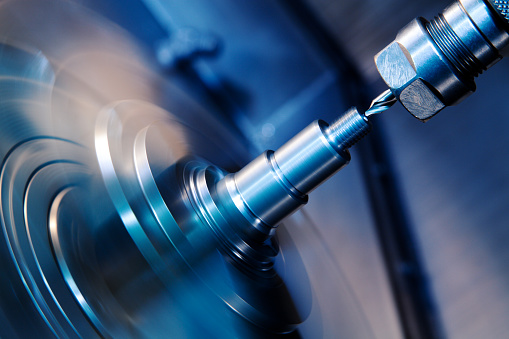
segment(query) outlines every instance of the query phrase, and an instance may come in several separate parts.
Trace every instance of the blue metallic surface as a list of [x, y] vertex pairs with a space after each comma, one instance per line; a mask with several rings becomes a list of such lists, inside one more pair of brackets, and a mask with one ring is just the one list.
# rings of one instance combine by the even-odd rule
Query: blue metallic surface
[[[171, 38], [172, 29], [165, 29], [164, 37], [149, 26], [153, 43], [132, 24], [135, 41], [126, 32], [78, 6], [58, 1], [38, 2], [28, 1], [8, 3], [0, 12], [4, 19], [0, 32], [5, 35], [2, 58], [5, 88], [19, 88], [19, 98], [3, 101], [7, 126], [4, 141], [4, 185], [16, 178], [16, 186], [2, 192], [2, 224], [10, 255], [2, 256], [2, 265], [18, 267], [18, 272], [6, 268], [2, 287], [15, 286], [17, 290], [2, 297], [2, 316], [10, 319], [1, 334], [71, 337], [151, 337], [170, 332], [177, 337], [221, 336], [265, 336], [270, 332], [291, 337], [299, 335], [294, 327], [306, 320], [308, 331], [319, 334], [322, 326], [316, 302], [312, 308], [313, 290], [308, 283], [307, 264], [301, 257], [302, 244], [297, 248], [294, 234], [281, 226], [279, 239], [263, 242], [244, 237], [241, 221], [246, 211], [220, 220], [237, 207], [219, 184], [217, 192], [211, 183], [223, 174], [177, 160], [197, 155], [234, 172], [251, 157], [245, 145], [255, 150], [270, 141], [281, 140], [299, 128], [298, 123], [283, 133], [273, 131], [292, 117], [309, 123], [312, 119], [303, 108], [318, 96], [334, 92], [337, 84], [318, 52], [306, 47], [313, 44], [288, 17], [282, 8], [267, 1], [257, 9], [274, 14], [268, 31], [275, 33], [253, 45], [259, 53], [248, 53], [253, 57], [270, 62], [263, 49], [256, 47], [268, 44], [281, 45], [281, 56], [265, 73], [246, 75], [238, 72], [237, 55], [220, 59], [224, 64], [214, 70], [190, 63], [170, 69], [156, 63], [158, 41]], [[314, 132], [297, 138], [294, 145], [275, 152], [268, 170], [284, 194], [300, 189], [302, 195], [343, 166], [347, 157], [336, 131], [314, 125]], [[236, 76], [255, 100], [243, 101], [241, 96], [229, 97], [226, 72]], [[126, 12], [112, 10], [113, 4], [104, 3], [96, 9], [125, 25], [123, 13], [136, 13], [141, 20], [148, 12], [131, 8]], [[273, 227], [305, 200], [274, 217], [259, 213]], [[303, 62], [313, 66], [290, 82], [286, 80]], [[320, 151], [311, 163], [300, 156], [314, 157], [306, 142], [317, 137], [312, 149]], [[259, 20], [239, 20], [233, 24], [250, 30]], [[24, 329], [17, 314], [28, 308], [24, 313], [34, 323]], [[211, 111], [205, 111], [182, 92], [184, 88]], [[264, 191], [254, 199], [272, 210]], [[307, 170], [297, 175], [297, 159], [307, 164]], [[17, 159], [18, 151], [30, 145], [34, 149]], [[345, 308], [352, 306], [352, 295], [343, 295]], [[244, 7], [230, 9], [254, 18]], [[59, 20], [46, 21], [41, 13], [50, 13]], [[227, 46], [240, 46], [240, 34]], [[274, 110], [275, 121], [265, 123]], [[331, 96], [336, 108], [343, 105]], [[248, 198], [247, 210], [256, 201]], [[296, 145], [303, 153], [293, 154]], [[252, 131], [260, 128], [261, 138]], [[10, 165], [16, 155], [16, 167]]]
[[[448, 338], [501, 338], [507, 331], [506, 223], [507, 169], [505, 118], [506, 67], [503, 62], [478, 81], [479, 93], [422, 127], [396, 106], [374, 122], [375, 135], [353, 148], [351, 164], [311, 194], [308, 205], [277, 228], [278, 241], [256, 244], [244, 242], [246, 238], [264, 239], [274, 232], [272, 227], [243, 228], [262, 219], [279, 220], [267, 199], [256, 200], [257, 217], [245, 222], [249, 209], [243, 202], [225, 207], [231, 192], [239, 192], [233, 180], [221, 180], [226, 172], [209, 163], [233, 173], [266, 148], [275, 149], [317, 117], [330, 121], [349, 107], [369, 102], [373, 93], [384, 91], [371, 58], [414, 16], [430, 17], [448, 3], [399, 1], [365, 2], [315, 0], [303, 1], [190, 1], [184, 5], [171, 0], [79, 1], [86, 9], [69, 2], [16, 0], [3, 3], [0, 12], [0, 33], [3, 43], [0, 55], [0, 154], [2, 158], [2, 234], [0, 250], [0, 337], [69, 336], [155, 337], [171, 333], [171, 337], [267, 337], [267, 328], [284, 333], [298, 326], [288, 337], [400, 338], [421, 326], [429, 326], [424, 338], [443, 332]], [[317, 184], [303, 174], [315, 172], [324, 149], [305, 167], [298, 160], [309, 153], [318, 128], [300, 143], [263, 157], [264, 184], [282, 196], [308, 190]], [[197, 37], [217, 37], [217, 50], [195, 50]], [[173, 48], [178, 62], [163, 62], [164, 48]], [[266, 192], [246, 178], [241, 190]], [[235, 226], [219, 222], [227, 210], [234, 214]], [[370, 90], [344, 54], [351, 56], [374, 92]], [[257, 279], [245, 279], [252, 266], [263, 267]], [[222, 256], [235, 247], [240, 255]], [[324, 23], [334, 39], [321, 32]]]

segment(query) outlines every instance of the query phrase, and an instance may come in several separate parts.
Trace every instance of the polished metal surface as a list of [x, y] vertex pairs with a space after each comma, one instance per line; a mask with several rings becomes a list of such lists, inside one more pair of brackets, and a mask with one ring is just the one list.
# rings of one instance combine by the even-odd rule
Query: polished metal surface
[[[366, 107], [373, 94], [339, 52], [325, 58], [318, 36], [302, 28], [313, 19], [305, 10], [300, 22], [295, 11], [301, 1], [214, 2], [191, 0], [184, 5], [164, 0], [79, 1], [84, 7], [68, 1], [6, 0], [0, 9], [0, 93], [0, 154], [3, 160], [0, 176], [0, 214], [2, 227], [0, 253], [0, 337], [36, 337], [207, 337], [402, 338], [410, 333], [414, 338], [501, 338], [507, 333], [508, 295], [506, 269], [508, 166], [506, 120], [507, 65], [503, 62], [478, 80], [479, 93], [423, 126], [407, 116], [387, 90], [375, 99], [365, 113], [374, 123], [374, 131], [352, 149], [352, 163], [323, 185], [313, 188], [348, 161], [347, 150], [369, 130], [365, 117], [350, 106]], [[413, 16], [430, 15], [438, 9], [437, 1], [415, 2], [392, 0], [386, 2], [308, 0], [320, 16], [378, 93], [385, 91], [371, 57]], [[461, 1], [466, 13], [457, 5], [418, 33], [433, 35], [438, 49], [461, 77], [481, 69], [457, 56], [463, 49], [452, 49], [447, 24], [469, 42], [476, 58], [488, 64], [494, 55], [479, 36], [486, 37], [501, 53], [506, 40], [478, 1]], [[411, 110], [442, 104], [433, 91], [426, 96], [427, 83], [413, 81], [409, 97], [421, 96]], [[322, 117], [328, 121], [346, 110], [331, 126], [315, 122], [284, 146], [277, 148], [311, 121]], [[471, 36], [471, 18], [481, 33]], [[266, 148], [272, 149], [249, 164], [245, 164]], [[294, 213], [307, 199], [307, 191], [313, 191], [306, 206]]]
[[[310, 191], [346, 164], [350, 148], [370, 130], [366, 117], [353, 108], [329, 125], [316, 121], [279, 150], [267, 153], [231, 176], [251, 156], [245, 141], [222, 120], [204, 109], [167, 78], [148, 53], [123, 30], [70, 1], [10, 1], [0, 8], [2, 43], [0, 57], [2, 89], [2, 173], [0, 177], [2, 237], [1, 257], [3, 290], [0, 300], [1, 337], [156, 337], [170, 333], [172, 337], [265, 337], [269, 335], [313, 337], [341, 333], [371, 333], [348, 282], [309, 216], [295, 213], [293, 221], [280, 225], [282, 219], [296, 211]], [[258, 182], [267, 186], [262, 191]], [[343, 313], [337, 320], [334, 313]]]
[[[227, 174], [216, 167], [198, 160], [181, 160], [159, 180], [159, 189], [176, 222], [181, 229], [192, 229], [194, 233], [187, 238], [199, 253], [187, 254], [179, 250], [186, 262], [203, 261], [213, 249], [219, 248], [221, 252], [235, 268], [229, 278], [238, 280], [240, 292], [234, 289], [238, 296], [225, 295], [221, 297], [229, 307], [245, 319], [262, 328], [277, 333], [291, 332], [305, 319], [301, 316], [308, 314], [309, 310], [294, 310], [292, 299], [274, 267], [275, 258], [280, 248], [272, 238], [278, 225], [306, 203], [308, 194], [347, 164], [350, 157], [347, 149], [369, 132], [369, 124], [366, 118], [355, 109], [351, 109], [329, 126], [324, 121], [316, 121], [277, 150], [265, 152], [235, 174]], [[301, 277], [291, 276], [299, 280], [300, 288], [298, 297], [302, 298], [309, 288], [303, 286], [307, 278], [302, 271]], [[191, 201], [191, 207], [178, 199], [185, 195]], [[216, 289], [228, 291], [227, 287], [220, 286]], [[149, 206], [158, 206], [157, 202], [149, 202]], [[209, 276], [206, 281], [208, 285], [213, 285]], [[203, 232], [204, 224], [211, 228]], [[152, 195], [157, 195], [157, 189], [153, 188]], [[173, 242], [177, 236], [168, 235]], [[212, 280], [222, 280], [219, 275]], [[124, 225], [128, 225], [128, 221], [124, 219]], [[164, 210], [163, 206], [154, 209]], [[114, 198], [118, 202], [124, 199]], [[140, 241], [138, 247], [144, 246]]]
[[[373, 131], [382, 131], [388, 143], [373, 151], [387, 155], [391, 158], [397, 186], [403, 200], [400, 211], [407, 219], [416, 241], [412, 246], [416, 247], [422, 259], [428, 286], [434, 297], [438, 320], [443, 325], [443, 338], [502, 338], [509, 330], [507, 322], [508, 304], [507, 272], [504, 268], [508, 259], [507, 246], [508, 195], [507, 172], [509, 174], [507, 128], [508, 107], [505, 99], [509, 90], [507, 61], [503, 60], [476, 80], [477, 91], [458, 105], [449, 107], [425, 125], [419, 124], [399, 105], [393, 105]], [[431, 18], [451, 1], [344, 1], [310, 0], [309, 2], [338, 41], [353, 58], [378, 93], [386, 88], [374, 66], [373, 57], [404, 25], [417, 16]], [[378, 338], [393, 338], [398, 336], [379, 326]], [[374, 167], [370, 171], [384, 176], [385, 167]], [[374, 325], [380, 320], [366, 307]], [[411, 267], [402, 271], [410, 276], [415, 270]], [[474, 153], [476, 160], [471, 161]]]
[[[227, 221], [241, 228], [240, 233], [247, 235], [246, 243], [264, 241], [274, 234], [275, 228], [282, 221], [307, 202], [308, 194], [346, 165], [350, 159], [348, 149], [369, 132], [370, 125], [366, 117], [353, 107], [329, 126], [323, 121], [315, 121], [276, 151], [266, 151], [235, 174], [227, 176], [217, 183], [216, 189], [219, 199], [216, 204], [223, 205], [226, 210], [233, 208], [237, 210], [222, 216]], [[242, 222], [236, 219], [232, 220], [227, 215], [234, 216], [239, 213], [244, 218]], [[242, 248], [238, 244], [232, 243], [236, 248], [235, 252], [242, 253]], [[240, 225], [245, 223], [248, 227], [240, 227]]]
[[415, 117], [424, 121], [428, 120], [445, 107], [456, 104], [475, 91], [474, 78], [501, 59], [509, 41], [509, 33], [497, 21], [488, 4], [480, 0], [465, 0], [452, 3], [444, 12], [429, 22], [422, 18], [415, 19], [399, 32], [394, 42], [376, 55], [375, 60], [380, 75], [406, 109]]

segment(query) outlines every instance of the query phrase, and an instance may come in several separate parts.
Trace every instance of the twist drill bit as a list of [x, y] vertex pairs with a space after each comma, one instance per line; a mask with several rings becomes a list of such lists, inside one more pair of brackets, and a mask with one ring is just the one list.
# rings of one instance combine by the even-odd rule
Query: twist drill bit
[[371, 115], [378, 114], [383, 112], [389, 109], [397, 100], [394, 94], [388, 89], [381, 94], [373, 100], [368, 110], [366, 110], [365, 115], [367, 117]]

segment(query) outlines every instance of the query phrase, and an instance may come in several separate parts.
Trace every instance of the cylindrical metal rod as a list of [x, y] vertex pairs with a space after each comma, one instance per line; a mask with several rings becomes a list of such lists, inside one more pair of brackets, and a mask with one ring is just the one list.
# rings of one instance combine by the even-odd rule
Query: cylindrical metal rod
[[229, 182], [229, 196], [222, 198], [234, 201], [237, 209], [241, 212], [254, 228], [266, 237], [270, 236], [275, 228], [282, 219], [296, 211], [299, 207], [306, 203], [308, 194], [349, 162], [350, 156], [348, 149], [365, 135], [370, 130], [370, 125], [364, 114], [359, 113], [356, 108], [351, 108], [330, 126], [321, 120], [315, 121], [276, 151], [267, 151], [236, 173], [226, 176], [223, 181]]

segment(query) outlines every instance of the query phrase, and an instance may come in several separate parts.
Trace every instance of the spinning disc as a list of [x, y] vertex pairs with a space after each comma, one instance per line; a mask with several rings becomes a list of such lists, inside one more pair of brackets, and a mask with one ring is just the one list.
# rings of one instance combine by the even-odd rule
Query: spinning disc
[[[323, 275], [314, 265], [327, 260], [327, 253], [320, 247], [318, 235], [311, 226], [303, 231], [298, 218], [279, 231], [279, 242], [270, 243], [271, 259], [269, 273], [259, 276], [242, 271], [221, 251], [212, 230], [187, 211], [195, 208], [186, 190], [186, 178], [175, 176], [170, 183], [162, 181], [167, 170], [178, 167], [181, 159], [193, 159], [190, 164], [213, 164], [218, 177], [237, 169], [250, 158], [249, 152], [236, 135], [229, 131], [224, 123], [199, 106], [179, 89], [157, 73], [137, 45], [117, 27], [71, 3], [58, 1], [18, 1], [4, 3], [0, 9], [0, 132], [0, 216], [4, 241], [0, 259], [6, 269], [0, 285], [12, 287], [12, 294], [2, 296], [0, 303], [2, 310], [10, 305], [24, 310], [30, 326], [22, 326], [14, 312], [9, 316], [12, 332], [30, 335], [55, 335], [59, 337], [152, 337], [171, 332], [173, 337], [264, 335], [265, 331], [280, 333], [291, 332], [311, 314], [310, 320], [303, 325], [308, 333], [319, 333], [322, 321], [316, 301], [312, 309], [309, 275]], [[344, 290], [333, 300], [356, 307], [349, 291]], [[343, 279], [337, 267], [325, 264], [334, 284]]]

